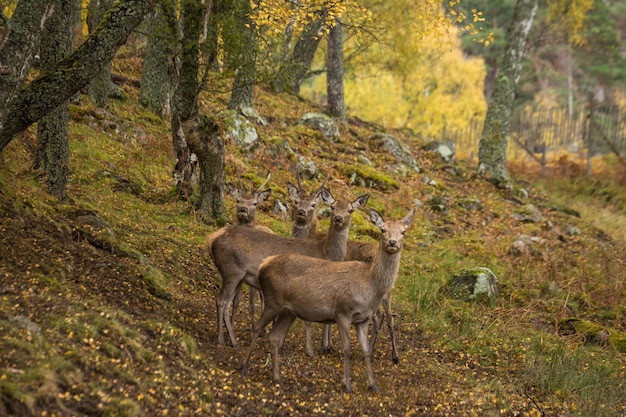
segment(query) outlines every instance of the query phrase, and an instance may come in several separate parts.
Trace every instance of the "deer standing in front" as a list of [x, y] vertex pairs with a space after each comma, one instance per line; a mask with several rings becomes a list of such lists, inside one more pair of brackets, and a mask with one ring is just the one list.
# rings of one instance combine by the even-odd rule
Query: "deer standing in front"
[[[264, 226], [256, 226], [256, 212], [258, 204], [266, 201], [270, 197], [271, 189], [263, 189], [272, 175], [269, 171], [263, 183], [255, 190], [252, 186], [249, 192], [242, 184], [241, 179], [238, 175], [238, 187], [228, 182], [227, 186], [229, 193], [236, 199], [236, 220], [238, 225], [242, 226], [256, 228], [270, 233], [274, 233], [270, 229]], [[231, 321], [234, 322], [235, 314], [239, 303], [241, 291], [241, 284], [237, 289], [233, 300], [232, 307], [233, 312], [231, 316]], [[254, 313], [254, 300], [256, 296], [256, 292], [254, 288], [250, 287], [250, 298], [249, 311], [252, 317]]]
[[207, 247], [212, 258], [222, 277], [222, 285], [216, 301], [218, 316], [218, 343], [224, 345], [223, 326], [225, 325], [233, 346], [238, 346], [232, 326], [229, 310], [238, 287], [243, 282], [254, 288], [260, 288], [257, 277], [258, 267], [266, 257], [283, 253], [297, 253], [323, 259], [331, 259], [342, 260], [345, 255], [351, 214], [357, 209], [365, 205], [370, 196], [366, 195], [357, 198], [354, 202], [336, 201], [328, 189], [322, 188], [321, 194], [324, 201], [331, 206], [332, 212], [328, 235], [322, 240], [290, 238], [268, 233], [255, 229], [238, 226], [228, 226], [220, 229], [209, 236], [207, 240]]
[[279, 352], [290, 326], [297, 317], [306, 321], [326, 323], [336, 322], [339, 331], [344, 359], [344, 373], [343, 382], [347, 392], [352, 392], [350, 377], [350, 326], [355, 325], [358, 340], [362, 348], [368, 376], [368, 385], [371, 390], [379, 391], [371, 366], [371, 353], [368, 340], [369, 320], [393, 286], [399, 269], [401, 252], [405, 232], [415, 218], [415, 209], [411, 210], [403, 219], [386, 221], [376, 210], [370, 208], [370, 220], [382, 231], [378, 250], [372, 262], [333, 262], [295, 254], [284, 254], [268, 257], [260, 266], [258, 272], [258, 282], [264, 295], [265, 304], [261, 318], [255, 325], [249, 348], [242, 367], [242, 373], [247, 376], [251, 354], [258, 338], [269, 323], [274, 322], [269, 337], [273, 362], [273, 379], [280, 383], [280, 359]]

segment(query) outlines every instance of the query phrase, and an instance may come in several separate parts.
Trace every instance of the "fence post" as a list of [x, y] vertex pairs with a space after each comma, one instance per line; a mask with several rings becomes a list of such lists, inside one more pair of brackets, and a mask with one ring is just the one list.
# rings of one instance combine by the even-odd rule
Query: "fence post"
[[592, 126], [592, 122], [594, 115], [594, 102], [592, 97], [589, 102], [589, 110], [586, 122], [586, 135], [587, 155], [587, 159], [586, 176], [588, 180], [591, 179], [592, 167], [593, 146], [592, 133], [591, 134]]

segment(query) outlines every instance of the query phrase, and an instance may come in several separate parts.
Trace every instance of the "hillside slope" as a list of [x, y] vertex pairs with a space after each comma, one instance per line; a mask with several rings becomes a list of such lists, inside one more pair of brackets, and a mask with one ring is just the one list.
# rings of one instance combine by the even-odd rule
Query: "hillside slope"
[[[197, 221], [192, 204], [173, 197], [170, 175], [173, 160], [167, 124], [137, 106], [133, 88], [127, 87], [129, 102], [114, 102], [106, 111], [93, 108], [84, 97], [72, 110], [70, 201], [59, 202], [46, 195], [29, 167], [35, 143], [34, 133], [29, 131], [6, 148], [0, 170], [0, 416], [315, 415], [353, 415], [504, 416], [575, 415], [617, 416], [626, 414], [626, 360], [617, 343], [626, 328], [626, 242], [614, 233], [626, 222], [620, 188], [601, 188], [606, 192], [556, 198], [528, 184], [529, 197], [519, 190], [498, 190], [474, 176], [472, 167], [460, 162], [446, 163], [403, 132], [391, 132], [409, 145], [422, 171], [403, 176], [385, 169], [394, 160], [370, 139], [383, 128], [351, 118], [342, 129], [339, 143], [327, 143], [316, 132], [295, 122], [304, 113], [318, 109], [295, 98], [259, 90], [258, 110], [271, 123], [258, 127], [262, 144], [247, 154], [228, 142], [227, 173], [231, 182], [240, 174], [259, 185], [268, 169], [272, 174], [270, 203], [260, 207], [259, 222], [282, 234], [289, 234], [289, 222], [271, 212], [276, 198], [287, 203], [286, 182], [295, 180], [295, 165], [300, 155], [316, 162], [320, 176], [305, 183], [312, 188], [328, 177], [327, 185], [336, 196], [371, 194], [369, 205], [392, 217], [403, 215], [410, 206], [422, 203], [415, 223], [407, 233], [400, 274], [393, 294], [401, 364], [392, 365], [387, 333], [383, 331], [373, 362], [381, 394], [368, 393], [361, 351], [353, 338], [353, 395], [343, 394], [341, 380], [343, 363], [336, 331], [333, 353], [310, 360], [304, 353], [302, 324], [295, 324], [284, 346], [283, 386], [272, 384], [267, 339], [263, 339], [253, 354], [249, 378], [238, 373], [247, 346], [249, 321], [242, 307], [237, 315], [236, 332], [243, 347], [236, 349], [217, 345], [215, 299], [221, 280], [204, 248], [205, 237], [215, 229]], [[501, 293], [497, 306], [487, 307], [447, 298], [440, 291], [451, 273], [477, 266], [490, 267], [500, 279]], [[373, 242], [377, 235], [364, 210], [355, 214], [352, 237]], [[580, 204], [611, 217], [614, 227], [603, 229], [588, 218], [575, 216]], [[566, 327], [574, 319], [597, 326], [598, 340], [575, 327]], [[203, 102], [210, 115], [224, 107], [224, 99], [216, 95]], [[517, 254], [510, 248], [519, 236], [531, 237], [534, 244]], [[353, 172], [374, 176], [369, 187], [349, 184]], [[538, 210], [542, 218], [529, 220], [530, 203]], [[226, 196], [229, 213], [234, 212], [234, 202]]]

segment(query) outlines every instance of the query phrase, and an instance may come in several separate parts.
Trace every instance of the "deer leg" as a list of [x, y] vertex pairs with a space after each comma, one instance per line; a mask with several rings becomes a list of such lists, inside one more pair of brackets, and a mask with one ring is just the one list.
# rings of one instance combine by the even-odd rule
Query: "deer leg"
[[370, 350], [373, 354], [375, 347], [375, 345], [382, 322], [384, 317], [383, 318], [384, 312], [379, 308], [377, 308], [372, 317], [372, 332], [369, 344], [370, 346]]
[[320, 348], [320, 354], [327, 354], [331, 352], [332, 350], [331, 329], [330, 324], [325, 324], [323, 325], [322, 336], [322, 344]]
[[232, 304], [231, 323], [231, 325], [234, 325], [236, 311], [237, 311], [240, 299], [243, 281], [241, 282], [240, 282], [235, 291]]
[[229, 335], [233, 347], [239, 347], [234, 333], [229, 310], [236, 292], [237, 288], [241, 283], [241, 279], [235, 280], [230, 280], [224, 279], [220, 291], [217, 298], [218, 322], [218, 344], [225, 345], [223, 334], [223, 325], [225, 325]]
[[273, 377], [274, 381], [279, 382], [281, 381], [280, 374], [280, 356], [279, 351], [283, 344], [287, 333], [289, 329], [296, 317], [294, 314], [288, 311], [283, 311], [278, 316], [278, 317], [269, 333], [269, 339], [273, 361]]
[[343, 381], [347, 394], [352, 392], [350, 377], [350, 319], [343, 317], [337, 320], [337, 325], [340, 337], [342, 347], [344, 362], [344, 374]]
[[399, 359], [397, 350], [394, 327], [394, 319], [392, 314], [390, 305], [391, 303], [391, 296], [387, 297], [384, 297], [382, 301], [385, 312], [387, 324], [390, 334], [392, 345], [392, 360], [394, 364], [399, 363]]
[[363, 351], [364, 359], [366, 366], [368, 378], [368, 385], [369, 389], [375, 392], [379, 392], [379, 389], [376, 383], [373, 373], [371, 363], [371, 353], [369, 344], [368, 339], [368, 334], [369, 320], [359, 323], [355, 324], [356, 331], [358, 340], [361, 345]]
[[305, 352], [309, 357], [313, 358], [314, 354], [312, 344], [312, 323], [307, 321], [304, 322], [305, 326]]
[[263, 333], [266, 326], [273, 321], [278, 314], [279, 310], [264, 309], [262, 316], [256, 324], [253, 323], [253, 328], [251, 337], [250, 346], [241, 369], [242, 375], [246, 376], [248, 373], [249, 363], [252, 352], [255, 346], [257, 340]]

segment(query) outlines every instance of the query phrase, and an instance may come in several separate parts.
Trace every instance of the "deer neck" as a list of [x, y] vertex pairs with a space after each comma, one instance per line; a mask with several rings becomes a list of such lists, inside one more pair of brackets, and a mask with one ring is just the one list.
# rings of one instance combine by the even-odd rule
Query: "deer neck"
[[325, 259], [335, 261], [343, 261], [347, 251], [347, 247], [349, 226], [349, 222], [344, 223], [342, 228], [335, 227], [331, 221], [327, 237], [323, 240]]
[[317, 228], [317, 219], [313, 218], [311, 222], [294, 222], [292, 229], [292, 237], [303, 238], [314, 238], [316, 234]]
[[370, 268], [372, 276], [372, 281], [379, 295], [382, 296], [388, 293], [392, 288], [396, 279], [400, 264], [401, 250], [395, 253], [389, 253], [384, 250], [382, 242], [381, 242], [377, 253], [375, 256]]

